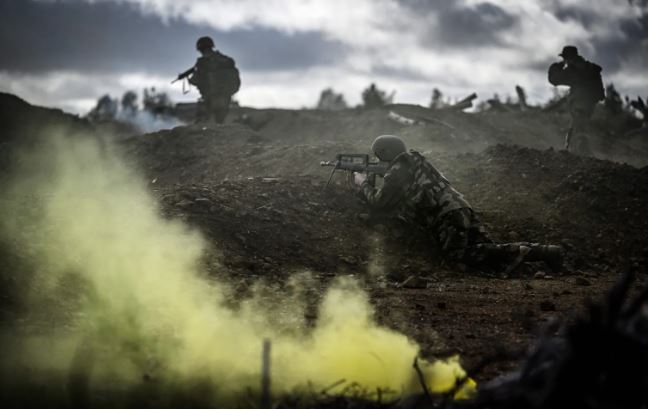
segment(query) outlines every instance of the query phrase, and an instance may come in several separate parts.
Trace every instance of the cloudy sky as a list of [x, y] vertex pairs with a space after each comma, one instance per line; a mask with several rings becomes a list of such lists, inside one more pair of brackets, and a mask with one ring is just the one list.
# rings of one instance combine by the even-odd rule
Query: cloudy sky
[[604, 82], [613, 82], [624, 94], [648, 96], [648, 1], [642, 0], [210, 0], [0, 0], [0, 91], [14, 93], [33, 103], [58, 107], [77, 113], [87, 112], [102, 93], [118, 97], [126, 90], [153, 86], [169, 92], [176, 102], [197, 99], [197, 90], [182, 96], [180, 83], [168, 84], [177, 74], [193, 65], [197, 56], [193, 46], [200, 35], [212, 35], [218, 49], [236, 59], [244, 83], [236, 98], [244, 105], [258, 107], [313, 107], [322, 88], [331, 87], [344, 94], [349, 103], [358, 104], [361, 91], [371, 82], [388, 91], [396, 91], [396, 102], [428, 104], [433, 87], [456, 99], [475, 91], [485, 100], [494, 94], [513, 94], [516, 83], [526, 88], [531, 100], [538, 101], [550, 97], [553, 88], [546, 82], [546, 69], [565, 44], [576, 44], [586, 58], [603, 66]]

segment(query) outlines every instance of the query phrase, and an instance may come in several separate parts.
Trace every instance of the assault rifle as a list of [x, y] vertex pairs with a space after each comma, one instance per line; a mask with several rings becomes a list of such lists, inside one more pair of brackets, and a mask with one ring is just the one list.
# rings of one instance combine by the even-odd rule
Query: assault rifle
[[328, 187], [333, 176], [337, 170], [343, 170], [350, 173], [354, 172], [365, 173], [371, 174], [368, 176], [373, 179], [377, 175], [383, 176], [387, 170], [388, 164], [387, 162], [371, 162], [368, 154], [337, 154], [334, 161], [321, 161], [320, 166], [331, 166], [333, 169], [328, 179], [326, 186]]
[[195, 67], [191, 67], [191, 68], [179, 74], [177, 78], [171, 82], [171, 84], [184, 79], [191, 75], [195, 72]]

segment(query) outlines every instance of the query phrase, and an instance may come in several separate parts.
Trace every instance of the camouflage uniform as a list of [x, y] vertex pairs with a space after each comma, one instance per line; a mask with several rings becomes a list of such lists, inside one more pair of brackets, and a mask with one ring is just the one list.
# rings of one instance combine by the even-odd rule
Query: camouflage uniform
[[190, 83], [198, 88], [201, 94], [202, 100], [199, 104], [197, 112], [197, 122], [206, 121], [212, 119], [217, 123], [223, 123], [227, 115], [231, 101], [231, 97], [238, 89], [238, 72], [235, 67], [235, 63], [233, 59], [217, 51], [210, 50], [197, 60], [195, 67], [195, 73], [189, 80]]
[[414, 151], [400, 153], [391, 163], [384, 177], [383, 186], [378, 190], [367, 180], [361, 186], [361, 194], [369, 205], [374, 209], [384, 211], [393, 211], [403, 220], [409, 224], [422, 226], [432, 234], [439, 247], [447, 258], [452, 261], [473, 265], [498, 267], [505, 263], [520, 262], [526, 257], [527, 262], [534, 248], [540, 248], [534, 243], [514, 243], [500, 244], [494, 243], [462, 194], [455, 190], [444, 176], [419, 153]]

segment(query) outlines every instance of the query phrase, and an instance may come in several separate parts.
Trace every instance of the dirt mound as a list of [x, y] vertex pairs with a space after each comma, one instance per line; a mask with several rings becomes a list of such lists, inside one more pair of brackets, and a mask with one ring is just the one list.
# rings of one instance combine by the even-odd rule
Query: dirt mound
[[[570, 261], [574, 269], [597, 267], [606, 269], [632, 262], [645, 263], [646, 226], [640, 215], [648, 200], [646, 172], [630, 166], [549, 149], [540, 150], [517, 146], [498, 144], [478, 153], [454, 153], [432, 149], [423, 152], [466, 197], [482, 217], [496, 239], [503, 241], [538, 241], [564, 244], [570, 251]], [[146, 170], [150, 181], [159, 186], [197, 184], [205, 186], [218, 186], [222, 183], [264, 177], [294, 181], [279, 190], [299, 196], [314, 194], [311, 186], [324, 183], [330, 171], [319, 166], [320, 160], [331, 159], [339, 152], [366, 152], [369, 142], [353, 140], [312, 140], [296, 144], [279, 140], [276, 133], [266, 134], [237, 123], [214, 127], [179, 127], [172, 130], [131, 138], [123, 146]], [[332, 179], [342, 190], [347, 180], [342, 174]], [[284, 196], [262, 186], [270, 197]], [[295, 177], [308, 181], [301, 186]]]
[[57, 127], [57, 129], [68, 130], [72, 129], [79, 130], [85, 130], [89, 128], [89, 123], [76, 116], [65, 113], [61, 110], [34, 106], [12, 94], [0, 93], [0, 128], [2, 131], [0, 134], [0, 143], [8, 143], [16, 140], [34, 138], [34, 134], [38, 134], [48, 127]]
[[469, 162], [471, 167], [448, 167], [447, 175], [478, 209], [483, 212], [493, 231], [504, 241], [523, 239], [561, 243], [573, 251], [575, 268], [596, 265], [622, 265], [635, 262], [646, 264], [645, 246], [648, 242], [647, 225], [642, 213], [648, 204], [647, 171], [626, 165], [569, 154], [563, 151], [546, 150], [542, 151], [526, 148], [498, 145], [478, 155], [459, 155], [454, 163]]
[[[243, 291], [249, 282], [263, 278], [280, 282], [295, 271], [309, 270], [325, 284], [335, 274], [351, 274], [361, 278], [376, 307], [378, 320], [415, 338], [428, 356], [460, 353], [469, 365], [504, 346], [524, 347], [535, 335], [535, 328], [552, 319], [572, 312], [584, 299], [602, 293], [613, 280], [613, 274], [630, 262], [645, 266], [648, 225], [642, 213], [648, 204], [648, 171], [600, 159], [587, 158], [549, 148], [562, 144], [562, 115], [534, 111], [493, 113], [434, 112], [420, 107], [399, 105], [378, 110], [304, 111], [234, 109], [230, 123], [220, 126], [188, 126], [119, 140], [118, 145], [143, 172], [167, 217], [182, 219], [202, 231], [212, 244], [204, 262], [210, 274], [228, 275], [242, 283]], [[329, 188], [324, 187], [330, 171], [318, 164], [341, 152], [367, 152], [376, 134], [401, 134], [409, 146], [423, 152], [470, 201], [498, 241], [535, 241], [561, 243], [568, 247], [568, 275], [547, 277], [544, 265], [532, 265], [517, 279], [502, 280], [466, 274], [455, 266], [444, 266], [427, 234], [369, 214], [359, 198], [348, 188], [343, 174], [334, 177]], [[38, 124], [50, 116], [86, 129], [87, 123], [55, 111], [32, 107], [22, 101], [2, 96], [0, 110], [3, 138], [17, 138], [26, 131], [11, 124], [23, 121]], [[515, 360], [505, 360], [488, 367], [485, 378], [514, 366]], [[389, 111], [418, 118], [414, 125], [405, 125], [389, 118]], [[0, 277], [11, 277], [13, 263], [0, 263]], [[648, 157], [638, 150], [633, 159], [645, 162]], [[243, 113], [250, 115], [247, 123], [234, 123]]]

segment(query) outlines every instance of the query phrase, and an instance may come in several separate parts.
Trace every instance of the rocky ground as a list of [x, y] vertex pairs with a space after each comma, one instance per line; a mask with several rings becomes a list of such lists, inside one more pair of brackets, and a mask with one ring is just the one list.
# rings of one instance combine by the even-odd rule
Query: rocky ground
[[[311, 270], [323, 289], [336, 275], [352, 275], [361, 279], [375, 305], [378, 320], [411, 336], [420, 343], [426, 356], [445, 356], [459, 353], [469, 370], [488, 357], [500, 356], [501, 350], [524, 350], [551, 321], [571, 319], [587, 299], [598, 299], [617, 278], [619, 272], [630, 266], [644, 270], [648, 259], [648, 219], [643, 215], [648, 205], [648, 166], [648, 153], [645, 141], [609, 140], [605, 130], [592, 134], [593, 158], [560, 151], [562, 124], [568, 123], [564, 113], [524, 112], [491, 112], [475, 114], [431, 111], [420, 107], [399, 105], [379, 110], [349, 110], [338, 112], [234, 109], [227, 124], [220, 126], [185, 126], [144, 135], [113, 137], [127, 156], [141, 170], [167, 217], [183, 219], [203, 232], [215, 249], [204, 260], [211, 274], [230, 277], [243, 297], [248, 287], [260, 278], [280, 283], [295, 272]], [[543, 264], [525, 265], [510, 279], [442, 264], [426, 234], [391, 221], [371, 215], [349, 186], [342, 172], [326, 187], [330, 169], [318, 165], [341, 152], [367, 152], [375, 135], [397, 133], [434, 163], [475, 208], [496, 240], [504, 241], [533, 241], [562, 244], [567, 250], [566, 269], [560, 275], [549, 271]], [[6, 137], [19, 133], [8, 110], [21, 111], [24, 118], [35, 109], [4, 97], [2, 127], [5, 154], [13, 142]], [[489, 363], [476, 377], [480, 382], [515, 367], [518, 361], [512, 355]], [[415, 124], [406, 125], [389, 118], [389, 111], [415, 119]], [[71, 119], [75, 127], [92, 127]], [[312, 293], [314, 306], [321, 294]], [[5, 275], [10, 267], [4, 262]]]
[[[396, 106], [386, 110], [332, 112], [235, 109], [227, 125], [212, 127], [190, 126], [129, 138], [121, 145], [142, 168], [168, 214], [180, 217], [202, 230], [221, 251], [227, 273], [244, 283], [271, 276], [280, 281], [293, 272], [307, 269], [320, 277], [323, 287], [333, 275], [352, 274], [363, 279], [377, 307], [379, 320], [414, 337], [429, 355], [461, 353], [468, 366], [503, 348], [523, 348], [532, 341], [541, 327], [556, 318], [568, 318], [589, 298], [598, 298], [615, 279], [618, 272], [628, 266], [646, 267], [647, 221], [641, 216], [648, 203], [648, 169], [607, 160], [571, 154], [557, 149], [562, 141], [560, 123], [564, 116], [539, 112], [469, 114], [453, 112], [435, 112], [412, 106]], [[384, 133], [401, 134], [411, 147], [422, 151], [471, 202], [496, 240], [504, 241], [533, 241], [562, 244], [567, 250], [566, 270], [560, 275], [552, 274], [542, 263], [523, 266], [512, 279], [493, 278], [476, 271], [464, 271], [442, 264], [426, 234], [371, 215], [355, 195], [343, 173], [335, 175], [330, 186], [326, 187], [329, 170], [318, 165], [340, 152], [366, 152], [375, 136]], [[487, 366], [485, 378], [516, 365], [513, 360]], [[414, 125], [404, 125], [389, 118], [389, 111], [419, 119]], [[638, 148], [632, 152], [632, 163], [643, 163], [642, 151]], [[626, 152], [625, 142], [619, 141], [608, 152]]]

